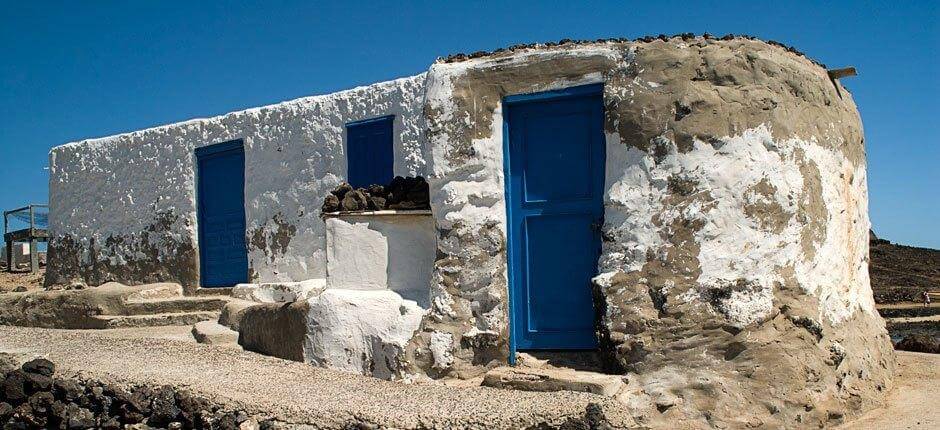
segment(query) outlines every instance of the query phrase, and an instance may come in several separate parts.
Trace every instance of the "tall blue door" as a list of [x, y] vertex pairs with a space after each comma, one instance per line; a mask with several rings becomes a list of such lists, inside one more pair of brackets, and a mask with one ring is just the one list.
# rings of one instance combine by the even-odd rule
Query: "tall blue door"
[[245, 178], [244, 151], [241, 140], [198, 148], [196, 152], [198, 167], [198, 220], [201, 279], [202, 287], [224, 287], [247, 282], [248, 265], [245, 233], [244, 176]]
[[512, 344], [516, 350], [557, 349], [590, 349], [596, 347], [591, 279], [596, 274], [601, 241], [599, 229], [603, 214], [603, 192], [605, 167], [602, 85], [590, 85], [551, 92], [510, 97], [506, 98], [506, 167], [511, 303]]

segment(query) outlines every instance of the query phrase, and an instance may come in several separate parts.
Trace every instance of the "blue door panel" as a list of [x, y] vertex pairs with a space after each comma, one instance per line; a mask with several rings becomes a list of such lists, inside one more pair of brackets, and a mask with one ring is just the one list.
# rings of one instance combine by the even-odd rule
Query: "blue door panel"
[[602, 85], [593, 85], [545, 93], [507, 98], [505, 131], [510, 293], [511, 297], [511, 344], [514, 350], [563, 349], [590, 349], [596, 347], [591, 279], [597, 272], [597, 261], [600, 251], [600, 235], [597, 227], [603, 216], [604, 152]]
[[198, 205], [199, 213], [198, 226], [199, 230], [201, 282], [203, 287], [222, 287], [247, 282], [248, 263], [245, 236], [244, 173], [244, 151], [240, 140], [197, 149], [196, 153], [198, 164]]
[[[583, 112], [566, 112], [559, 114], [551, 112], [543, 112], [547, 106], [537, 105], [522, 110], [526, 113], [525, 127], [522, 131], [522, 152], [525, 160], [524, 171], [524, 179], [525, 201], [532, 202], [565, 200], [590, 198], [591, 188], [590, 161], [590, 146], [583, 143], [590, 139], [588, 132], [590, 117]], [[560, 172], [566, 172], [565, 180], [559, 180]]]
[[393, 116], [389, 116], [346, 124], [347, 134], [347, 181], [354, 187], [367, 187], [373, 184], [386, 185], [393, 177]]

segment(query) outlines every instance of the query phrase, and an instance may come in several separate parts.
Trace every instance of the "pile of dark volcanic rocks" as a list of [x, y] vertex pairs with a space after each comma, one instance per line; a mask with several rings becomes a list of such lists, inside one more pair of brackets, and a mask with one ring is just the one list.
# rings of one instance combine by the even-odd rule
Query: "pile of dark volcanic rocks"
[[394, 178], [387, 186], [371, 185], [366, 188], [355, 189], [347, 183], [341, 184], [327, 195], [321, 209], [321, 213], [362, 211], [391, 210], [425, 210], [430, 209], [429, 196], [429, 185], [423, 177], [399, 177]]
[[940, 339], [937, 338], [928, 334], [910, 334], [905, 337], [899, 342], [895, 346], [896, 349], [901, 350], [926, 353], [940, 354]]
[[83, 429], [96, 428], [103, 429], [140, 428], [178, 428], [237, 429], [242, 423], [251, 424], [261, 428], [273, 427], [273, 422], [258, 423], [244, 412], [224, 410], [204, 399], [168, 386], [153, 388], [144, 386], [134, 387], [123, 387], [107, 383], [56, 377], [54, 363], [44, 359], [37, 359], [27, 362], [17, 369], [7, 358], [1, 365], [3, 372], [3, 381], [0, 387], [0, 421], [5, 429]]

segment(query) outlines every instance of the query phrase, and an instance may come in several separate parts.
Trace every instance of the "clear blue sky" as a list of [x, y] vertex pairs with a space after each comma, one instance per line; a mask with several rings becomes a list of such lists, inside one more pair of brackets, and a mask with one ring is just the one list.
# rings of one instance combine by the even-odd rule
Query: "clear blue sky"
[[877, 234], [896, 242], [940, 248], [940, 51], [940, 9], [935, 1], [801, 3], [797, 2], [724, 1], [691, 5], [684, 1], [603, 2], [461, 3], [429, 2], [280, 2], [136, 1], [52, 2], [0, 1], [0, 208], [47, 200], [47, 152], [53, 146], [83, 138], [103, 136], [198, 117], [202, 117], [422, 72], [439, 55], [489, 49], [525, 42], [681, 33], [749, 34], [790, 44], [831, 67], [855, 65], [861, 76], [842, 81], [854, 94], [864, 121], [868, 151], [871, 217]]

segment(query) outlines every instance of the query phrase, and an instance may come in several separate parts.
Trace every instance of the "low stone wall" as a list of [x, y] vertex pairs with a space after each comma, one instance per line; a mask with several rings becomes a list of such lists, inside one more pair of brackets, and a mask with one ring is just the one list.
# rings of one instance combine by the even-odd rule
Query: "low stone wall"
[[54, 363], [44, 359], [35, 359], [17, 367], [11, 358], [0, 355], [0, 368], [4, 381], [0, 389], [0, 422], [7, 428], [58, 428], [81, 429], [89, 428], [116, 429], [143, 425], [160, 428], [262, 429], [283, 427], [280, 423], [216, 404], [188, 391], [169, 386], [128, 386], [117, 383], [56, 375]]

